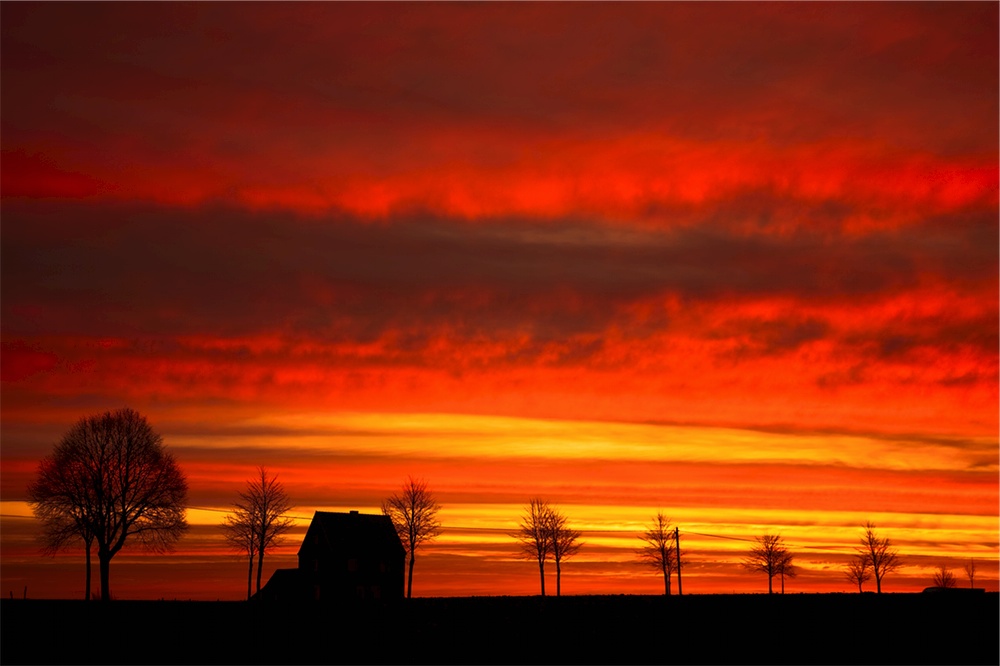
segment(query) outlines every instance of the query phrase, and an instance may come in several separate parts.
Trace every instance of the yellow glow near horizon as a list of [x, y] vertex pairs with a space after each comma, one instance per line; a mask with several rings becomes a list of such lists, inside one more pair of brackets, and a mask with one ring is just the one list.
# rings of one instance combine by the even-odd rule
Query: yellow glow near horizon
[[[249, 433], [238, 438], [239, 447], [263, 447], [290, 450], [351, 452], [376, 456], [388, 454], [430, 459], [553, 458], [573, 460], [621, 460], [691, 462], [763, 462], [802, 463], [896, 470], [968, 470], [978, 465], [980, 472], [998, 468], [996, 464], [983, 468], [983, 457], [996, 453], [997, 438], [964, 438], [961, 445], [902, 437], [886, 438], [839, 434], [783, 433], [728, 428], [443, 414], [302, 413], [269, 415], [238, 423]], [[228, 446], [224, 437], [181, 434], [170, 437], [176, 447], [207, 445], [223, 452]], [[279, 428], [254, 436], [257, 427]]]
[[[945, 551], [952, 556], [987, 556], [981, 551], [996, 540], [998, 524], [995, 516], [927, 514], [868, 514], [819, 510], [664, 507], [664, 512], [681, 531], [685, 544], [711, 544], [713, 550], [746, 549], [739, 541], [725, 541], [721, 539], [750, 540], [765, 532], [779, 532], [787, 542], [832, 552], [854, 549], [860, 536], [862, 524], [870, 520], [910, 554], [933, 555]], [[502, 503], [463, 503], [443, 506], [439, 515], [444, 531], [438, 542], [442, 544], [485, 544], [510, 541], [524, 510], [524, 504]], [[590, 542], [613, 546], [624, 540], [636, 539], [655, 515], [656, 509], [645, 506], [565, 504], [557, 506], [569, 519], [572, 526], [588, 535]], [[214, 508], [189, 508], [186, 513], [189, 524], [209, 527], [220, 525], [228, 507]], [[314, 510], [350, 512], [351, 506], [298, 507], [292, 514], [297, 533], [307, 527]], [[0, 503], [4, 517], [33, 518], [28, 502], [7, 500]], [[381, 513], [377, 506], [359, 506], [361, 513]]]
[[[858, 546], [862, 525], [871, 519], [906, 560], [907, 590], [920, 585], [937, 563], [948, 562], [957, 572], [969, 558], [977, 558], [985, 581], [997, 570], [997, 515], [988, 513], [998, 485], [979, 464], [996, 445], [984, 439], [955, 445], [855, 436], [799, 435], [719, 428], [432, 414], [297, 414], [230, 423], [233, 432], [171, 435], [171, 442], [203, 498], [186, 513], [192, 529], [171, 556], [179, 562], [216, 560], [232, 570], [237, 595], [241, 561], [227, 548], [218, 529], [243, 483], [255, 448], [280, 461], [280, 478], [295, 500], [295, 527], [269, 556], [267, 568], [292, 565], [313, 511], [380, 513], [379, 498], [397, 491], [409, 473], [425, 479], [441, 504], [442, 535], [424, 547], [419, 566], [425, 589], [448, 595], [466, 590], [530, 592], [535, 580], [513, 537], [528, 498], [539, 495], [565, 514], [585, 545], [574, 559], [576, 585], [643, 590], [644, 571], [636, 555], [640, 535], [660, 509], [678, 528], [693, 590], [754, 588], [758, 581], [744, 578], [739, 564], [754, 538], [765, 533], [780, 533], [803, 573], [797, 585], [812, 589], [850, 589], [840, 569]], [[32, 517], [26, 502], [4, 502], [3, 514], [13, 518]], [[31, 521], [3, 522], [27, 535]], [[235, 459], [227, 453], [230, 442], [243, 451]], [[26, 545], [18, 545], [18, 558], [31, 558]], [[489, 578], [495, 562], [508, 568]]]

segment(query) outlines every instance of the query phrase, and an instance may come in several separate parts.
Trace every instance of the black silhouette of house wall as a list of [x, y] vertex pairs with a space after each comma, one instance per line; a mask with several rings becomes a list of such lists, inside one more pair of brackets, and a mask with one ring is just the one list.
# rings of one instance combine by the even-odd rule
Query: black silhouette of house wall
[[298, 553], [298, 569], [277, 569], [258, 595], [267, 600], [330, 601], [338, 602], [399, 599], [403, 598], [405, 551], [389, 516], [371, 514], [326, 512], [316, 511]]

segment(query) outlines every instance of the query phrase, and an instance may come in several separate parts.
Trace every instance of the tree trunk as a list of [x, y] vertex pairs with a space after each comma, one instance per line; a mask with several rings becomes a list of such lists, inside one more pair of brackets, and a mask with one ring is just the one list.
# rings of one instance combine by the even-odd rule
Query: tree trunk
[[557, 559], [556, 563], [557, 579], [557, 597], [561, 597], [561, 563]]
[[668, 596], [670, 595], [670, 584], [669, 575], [665, 564], [662, 568], [663, 578], [664, 576], [665, 591], [665, 595]]
[[256, 590], [259, 594], [261, 588], [262, 572], [263, 568], [264, 554], [264, 550], [265, 549], [261, 548], [258, 553], [257, 573], [256, 580]]
[[769, 595], [774, 593], [773, 592], [773, 575], [769, 574], [768, 581], [768, 591]]
[[544, 561], [545, 560], [539, 560], [540, 578], [540, 583], [541, 595], [542, 597], [546, 596], [545, 591]]
[[111, 554], [110, 554], [99, 549], [98, 555], [101, 590], [101, 601], [110, 601], [111, 597], [109, 579]]
[[877, 574], [875, 575], [876, 585], [876, 592], [881, 595], [881, 577]]
[[86, 550], [85, 559], [86, 563], [85, 586], [86, 584], [84, 597], [87, 601], [91, 600], [92, 572], [92, 541], [88, 541], [86, 544]]
[[415, 553], [411, 551], [409, 561], [409, 567], [407, 583], [407, 599], [412, 598], [412, 582], [414, 566], [415, 557]]
[[674, 532], [676, 565], [678, 576], [678, 592], [679, 596], [683, 596], [682, 589], [681, 550], [679, 540], [679, 527], [675, 527]]
[[247, 594], [247, 600], [249, 601], [252, 596], [252, 588], [253, 566], [253, 557], [254, 555], [251, 551], [248, 555], [248, 571]]

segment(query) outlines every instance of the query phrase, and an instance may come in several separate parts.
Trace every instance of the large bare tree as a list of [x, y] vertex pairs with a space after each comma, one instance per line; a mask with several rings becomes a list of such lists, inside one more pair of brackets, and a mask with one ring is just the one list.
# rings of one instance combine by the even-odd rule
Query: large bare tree
[[851, 582], [857, 585], [859, 593], [863, 593], [863, 584], [872, 578], [871, 568], [867, 557], [859, 553], [850, 559], [846, 566], [845, 576]]
[[870, 521], [863, 526], [864, 531], [861, 540], [861, 545], [858, 549], [858, 554], [866, 559], [876, 582], [876, 592], [880, 594], [882, 581], [886, 575], [896, 570], [902, 565], [898, 555], [898, 551], [894, 549], [888, 537], [879, 537], [874, 524]]
[[260, 592], [265, 554], [281, 543], [284, 535], [294, 524], [294, 519], [286, 515], [293, 507], [290, 499], [276, 475], [269, 475], [265, 467], [258, 467], [256, 476], [246, 482], [246, 489], [240, 492], [231, 512], [224, 519], [223, 527], [227, 540], [234, 549], [247, 555], [248, 563], [248, 599], [252, 596], [251, 589], [255, 557], [257, 570], [256, 591]]
[[545, 597], [545, 579], [544, 566], [552, 551], [552, 540], [549, 528], [549, 517], [551, 510], [547, 502], [539, 498], [531, 498], [525, 510], [518, 527], [518, 531], [513, 535], [519, 543], [522, 554], [525, 558], [535, 560], [539, 566], [541, 596]]
[[653, 519], [651, 525], [638, 537], [646, 544], [636, 551], [640, 558], [649, 565], [662, 573], [664, 579], [665, 595], [669, 596], [671, 592], [671, 577], [675, 567], [675, 553], [673, 529], [669, 520], [662, 512], [658, 512]]
[[579, 539], [581, 535], [579, 531], [571, 529], [568, 525], [568, 520], [566, 516], [553, 507], [548, 508], [547, 527], [550, 534], [551, 554], [556, 567], [557, 597], [561, 595], [561, 570], [562, 562], [577, 553], [582, 545]]
[[426, 482], [409, 477], [401, 492], [392, 495], [382, 503], [382, 512], [391, 519], [401, 540], [408, 559], [407, 598], [411, 598], [414, 566], [416, 550], [424, 543], [436, 537], [440, 532], [440, 523], [436, 517], [441, 507], [427, 488]]
[[773, 593], [773, 578], [783, 570], [790, 568], [792, 560], [791, 556], [782, 539], [779, 535], [766, 534], [755, 538], [754, 544], [742, 563], [743, 567], [750, 571], [764, 573], [768, 578], [768, 590], [769, 594]]
[[79, 539], [85, 544], [87, 556], [87, 586], [90, 586], [90, 553], [93, 543], [97, 546], [102, 600], [110, 600], [110, 561], [125, 545], [133, 543], [157, 552], [168, 551], [187, 529], [185, 510], [188, 488], [186, 478], [173, 457], [163, 446], [162, 437], [154, 431], [144, 417], [132, 409], [125, 408], [80, 419], [59, 442], [52, 453], [40, 462], [36, 478], [28, 487], [28, 499], [35, 515], [42, 523], [47, 548], [51, 553]]

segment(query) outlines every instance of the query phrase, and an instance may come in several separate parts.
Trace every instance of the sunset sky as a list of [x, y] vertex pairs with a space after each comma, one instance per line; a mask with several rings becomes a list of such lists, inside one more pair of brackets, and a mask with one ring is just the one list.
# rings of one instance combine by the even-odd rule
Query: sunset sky
[[853, 591], [842, 572], [868, 519], [898, 547], [905, 566], [883, 583], [885, 592], [920, 591], [943, 564], [968, 585], [961, 568], [974, 557], [978, 586], [997, 590], [1000, 540], [998, 417], [1000, 78], [997, 3], [417, 3], [1, 3], [0, 188], [2, 195], [0, 262], [0, 515], [0, 595], [82, 598], [83, 551], [42, 557], [25, 492], [41, 457], [83, 416], [128, 406], [144, 413], [188, 476], [191, 530], [167, 556], [127, 548], [111, 562], [111, 592], [118, 598], [240, 599], [246, 588], [245, 561], [227, 549], [218, 524], [258, 464], [279, 475], [300, 524], [264, 567], [291, 566], [313, 510], [372, 512], [410, 476], [424, 480], [442, 505], [443, 534], [418, 554], [413, 595], [537, 594], [537, 567], [519, 558], [511, 533], [530, 497], [542, 497], [566, 513], [585, 545], [563, 569], [563, 593], [661, 593], [663, 580], [636, 559], [637, 535], [661, 509], [682, 532], [685, 593], [767, 592], [767, 580], [738, 566], [755, 535], [781, 533], [801, 569], [789, 592]]

